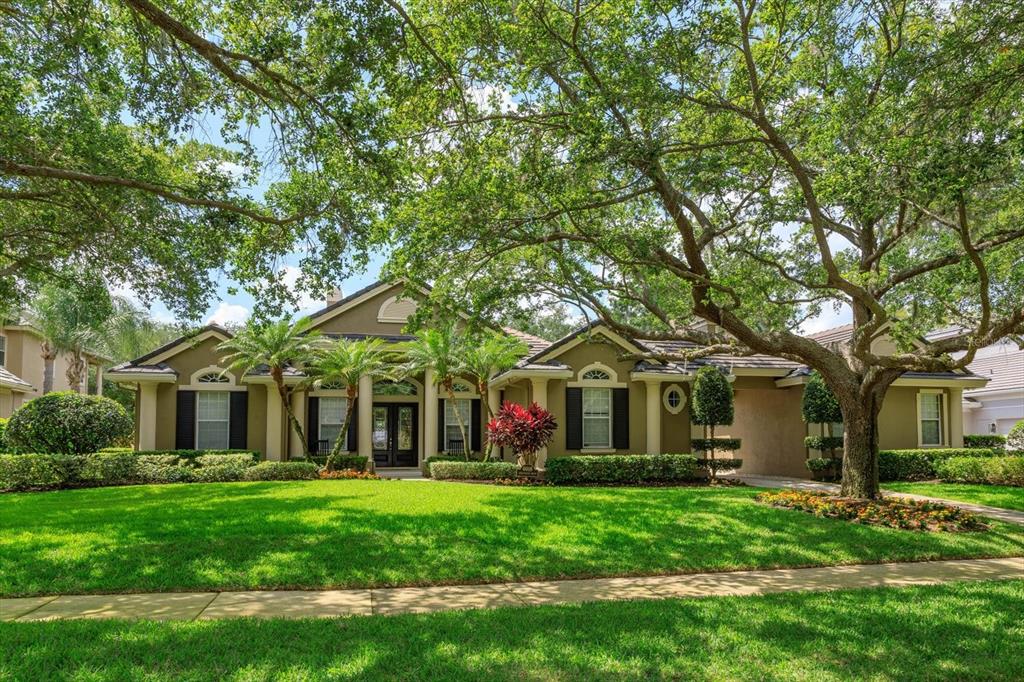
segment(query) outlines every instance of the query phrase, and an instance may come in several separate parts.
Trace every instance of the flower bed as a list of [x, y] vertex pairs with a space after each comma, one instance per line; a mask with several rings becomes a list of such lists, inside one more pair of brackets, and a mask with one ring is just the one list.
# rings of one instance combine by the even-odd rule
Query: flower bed
[[338, 470], [321, 470], [318, 477], [323, 480], [381, 480], [380, 476], [374, 473], [357, 469], [342, 469]]
[[759, 502], [773, 506], [789, 508], [812, 513], [817, 516], [851, 521], [858, 523], [912, 530], [953, 532], [986, 530], [988, 526], [976, 515], [957, 507], [934, 503], [892, 499], [866, 500], [840, 497], [823, 493], [788, 490], [760, 493], [755, 499]]

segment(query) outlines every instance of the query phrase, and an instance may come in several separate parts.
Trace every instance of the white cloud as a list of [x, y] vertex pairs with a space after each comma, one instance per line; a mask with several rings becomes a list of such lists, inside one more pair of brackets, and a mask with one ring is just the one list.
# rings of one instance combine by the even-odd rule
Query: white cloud
[[852, 322], [852, 311], [848, 305], [843, 304], [837, 309], [831, 306], [825, 306], [819, 315], [804, 322], [800, 328], [800, 332], [804, 334], [810, 334], [834, 327], [840, 326]]
[[224, 302], [220, 302], [216, 310], [206, 319], [206, 324], [214, 323], [222, 325], [229, 324], [241, 324], [245, 322], [250, 313], [249, 309], [241, 305]]
[[284, 285], [291, 293], [297, 297], [297, 303], [296, 307], [298, 311], [306, 311], [321, 307], [321, 301], [313, 297], [307, 291], [299, 289], [299, 281], [301, 277], [301, 272], [300, 268], [293, 266], [286, 266], [280, 271], [281, 280]]

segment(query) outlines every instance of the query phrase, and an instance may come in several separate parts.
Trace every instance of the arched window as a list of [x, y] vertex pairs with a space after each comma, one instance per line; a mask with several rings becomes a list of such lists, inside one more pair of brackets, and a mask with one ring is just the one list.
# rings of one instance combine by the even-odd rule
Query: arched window
[[599, 369], [591, 369], [583, 373], [581, 377], [582, 380], [607, 381], [612, 377], [606, 372]]
[[382, 380], [374, 382], [373, 387], [373, 391], [374, 395], [390, 396], [412, 396], [417, 395], [417, 389], [416, 385], [408, 381], [392, 381]]
[[474, 393], [475, 389], [467, 383], [462, 381], [454, 381], [453, 384], [453, 392], [458, 393]]
[[196, 382], [202, 384], [227, 384], [231, 383], [229, 378], [222, 373], [218, 372], [207, 372], [197, 378]]

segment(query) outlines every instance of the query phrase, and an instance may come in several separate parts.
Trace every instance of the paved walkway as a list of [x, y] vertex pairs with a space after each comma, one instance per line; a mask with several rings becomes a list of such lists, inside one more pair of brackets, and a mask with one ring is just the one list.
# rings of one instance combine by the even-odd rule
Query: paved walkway
[[34, 621], [73, 618], [111, 618], [168, 620], [218, 619], [240, 617], [304, 618], [380, 614], [417, 613], [510, 606], [550, 605], [590, 601], [680, 598], [753, 595], [795, 591], [820, 591], [869, 587], [922, 585], [972, 580], [1024, 579], [1024, 557], [1011, 558], [858, 565], [796, 569], [726, 572], [681, 575], [403, 588], [309, 591], [270, 591], [96, 595], [66, 595], [0, 600], [0, 620]]
[[[983, 516], [1006, 522], [1024, 525], [1024, 512], [974, 504], [961, 501], [892, 491], [887, 491], [883, 488], [882, 492], [884, 496], [950, 504]], [[837, 484], [804, 479], [770, 476], [740, 475], [739, 478], [751, 486], [775, 488], [785, 488], [835, 493], [839, 492], [840, 488]]]

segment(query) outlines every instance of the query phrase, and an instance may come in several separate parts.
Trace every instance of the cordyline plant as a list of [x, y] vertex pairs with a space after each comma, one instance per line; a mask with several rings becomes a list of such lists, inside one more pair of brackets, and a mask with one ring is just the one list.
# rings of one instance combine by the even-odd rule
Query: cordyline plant
[[487, 423], [488, 442], [494, 446], [511, 448], [516, 455], [518, 465], [523, 468], [531, 468], [535, 466], [537, 453], [552, 441], [556, 427], [556, 421], [552, 414], [534, 402], [527, 407], [506, 401], [499, 410], [497, 415]]

